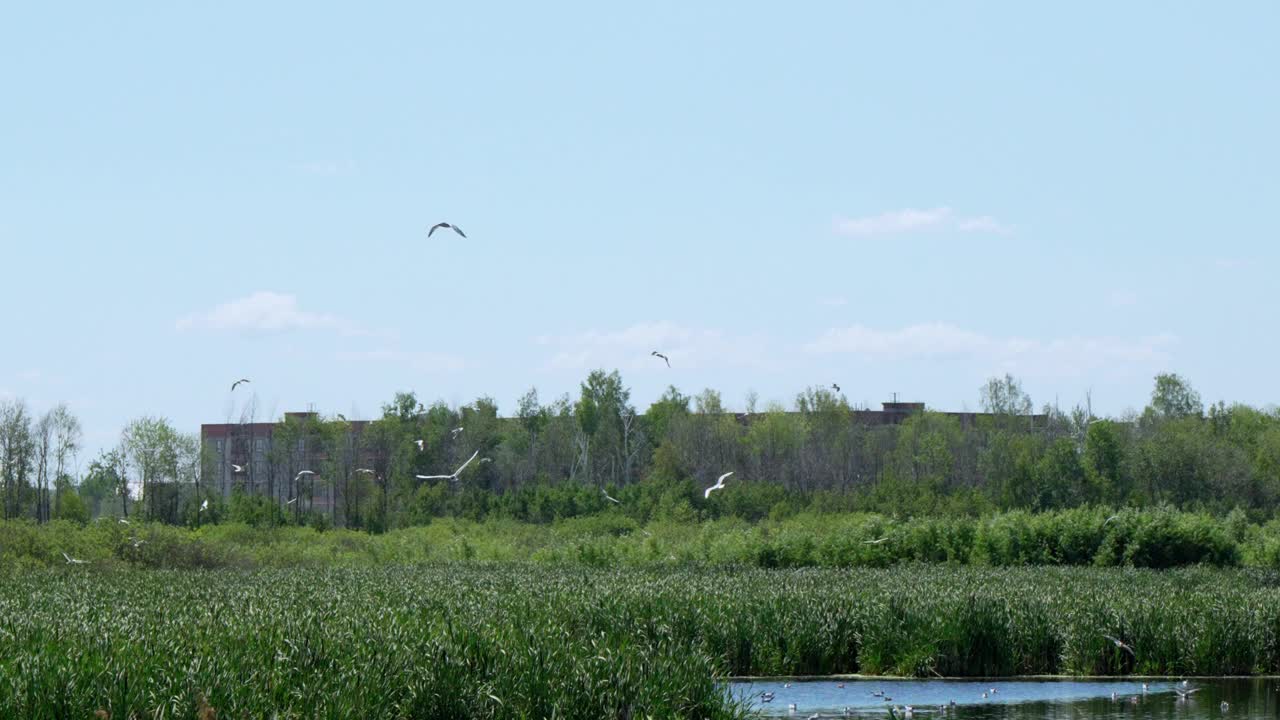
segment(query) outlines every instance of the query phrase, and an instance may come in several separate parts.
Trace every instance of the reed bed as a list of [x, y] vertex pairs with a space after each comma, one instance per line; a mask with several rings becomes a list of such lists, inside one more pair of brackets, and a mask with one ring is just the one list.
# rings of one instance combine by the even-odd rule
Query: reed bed
[[[1255, 674], [1280, 672], [1280, 575], [1262, 570], [1187, 569], [1163, 571], [1086, 568], [964, 568], [922, 564], [885, 569], [611, 569], [454, 563], [448, 565], [195, 571], [120, 570], [90, 566], [18, 571], [0, 581], [0, 717], [165, 717], [302, 718], [742, 717], [745, 711], [728, 697], [722, 681], [728, 675], [791, 675], [849, 673], [966, 676], [1030, 674]], [[1118, 636], [1135, 648], [1133, 656], [1111, 645], [1102, 635]]]

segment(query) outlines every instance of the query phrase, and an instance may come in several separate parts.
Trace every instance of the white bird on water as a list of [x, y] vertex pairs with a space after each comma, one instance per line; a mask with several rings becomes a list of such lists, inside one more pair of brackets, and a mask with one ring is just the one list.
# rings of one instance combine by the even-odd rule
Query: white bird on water
[[716, 484], [705, 489], [704, 494], [704, 499], [709, 497], [712, 492], [716, 490], [724, 489], [725, 485], [724, 484], [724, 480], [735, 473], [732, 471], [724, 474], [719, 477]]
[[66, 553], [62, 552], [64, 558], [68, 564], [87, 564], [87, 562], [79, 559], [73, 558]]
[[438, 229], [451, 229], [457, 233], [461, 237], [465, 238], [467, 237], [464, 233], [458, 226], [445, 222], [439, 222], [431, 227], [428, 232], [428, 238]]
[[456, 470], [452, 474], [446, 475], [416, 475], [415, 477], [422, 480], [437, 479], [449, 479], [454, 481], [458, 480], [460, 474], [478, 455], [478, 449], [473, 455]]

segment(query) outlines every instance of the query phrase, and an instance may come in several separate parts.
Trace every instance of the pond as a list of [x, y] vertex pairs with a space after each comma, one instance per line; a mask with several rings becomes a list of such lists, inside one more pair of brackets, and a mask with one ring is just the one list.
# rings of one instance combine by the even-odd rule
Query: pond
[[913, 718], [940, 717], [968, 720], [1094, 719], [1171, 718], [1193, 720], [1232, 718], [1280, 718], [1280, 679], [1194, 679], [1185, 681], [1166, 679], [1043, 680], [1039, 679], [892, 680], [852, 679], [735, 681], [730, 685], [734, 696], [748, 700], [763, 717], [827, 717], [888, 718], [891, 705], [901, 719], [910, 705]]

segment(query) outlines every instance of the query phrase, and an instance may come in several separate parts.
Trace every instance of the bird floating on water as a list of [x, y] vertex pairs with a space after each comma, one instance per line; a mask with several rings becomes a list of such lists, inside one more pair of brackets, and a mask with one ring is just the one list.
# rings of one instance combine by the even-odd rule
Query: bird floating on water
[[651, 352], [651, 356], [657, 357], [663, 359], [669, 369], [671, 367], [669, 359], [667, 356], [655, 350]]
[[428, 238], [438, 229], [451, 229], [463, 238], [467, 237], [463, 231], [458, 226], [445, 222], [439, 222], [431, 227], [428, 232]]
[[422, 480], [437, 479], [448, 479], [454, 481], [458, 480], [460, 474], [478, 455], [478, 449], [473, 455], [456, 470], [452, 474], [446, 475], [416, 475], [415, 477]]
[[705, 489], [704, 494], [704, 499], [709, 497], [712, 492], [716, 490], [724, 489], [724, 482], [726, 478], [734, 474], [735, 472], [731, 471], [724, 474], [719, 477], [716, 484]]

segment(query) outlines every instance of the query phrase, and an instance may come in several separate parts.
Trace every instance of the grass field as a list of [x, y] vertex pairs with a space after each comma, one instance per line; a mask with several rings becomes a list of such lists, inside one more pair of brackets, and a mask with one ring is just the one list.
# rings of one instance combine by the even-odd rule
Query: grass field
[[108, 517], [84, 526], [62, 520], [39, 526], [30, 522], [0, 522], [0, 567], [46, 567], [64, 564], [62, 552], [96, 563], [158, 568], [242, 568], [394, 564], [460, 561], [522, 562], [557, 565], [686, 567], [714, 565], [772, 568], [833, 567], [887, 567], [903, 562], [990, 566], [1082, 566], [1166, 568], [1197, 564], [1280, 568], [1280, 521], [1256, 525], [1237, 512], [1225, 517], [1167, 510], [1120, 510], [1087, 508], [1037, 514], [1013, 512], [980, 517], [895, 518], [865, 513], [802, 514], [779, 520], [656, 521], [643, 524], [617, 511], [538, 524], [496, 519], [479, 522], [447, 518], [378, 535], [348, 530], [317, 531], [307, 527], [258, 528], [240, 524], [208, 525], [195, 530], [156, 523], [123, 525]]
[[[1163, 571], [1084, 568], [963, 568], [927, 564], [855, 570], [605, 569], [525, 564], [454, 563], [441, 565], [194, 571], [154, 571], [91, 565], [14, 571], [0, 581], [0, 717], [88, 717], [102, 709], [113, 717], [195, 717], [205, 704], [221, 717], [510, 718], [533, 717], [740, 717], [716, 681], [730, 675], [873, 673], [918, 675], [1105, 674], [1251, 674], [1280, 672], [1280, 575], [1270, 571], [1197, 569]], [[1108, 644], [1103, 633], [1118, 636], [1135, 647], [1135, 657]]]

